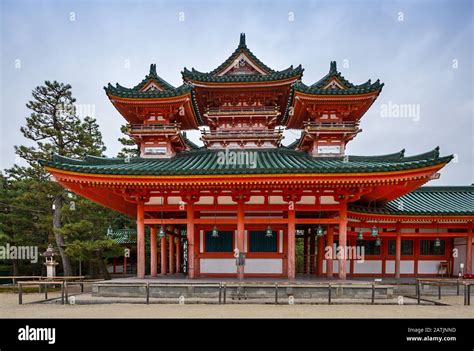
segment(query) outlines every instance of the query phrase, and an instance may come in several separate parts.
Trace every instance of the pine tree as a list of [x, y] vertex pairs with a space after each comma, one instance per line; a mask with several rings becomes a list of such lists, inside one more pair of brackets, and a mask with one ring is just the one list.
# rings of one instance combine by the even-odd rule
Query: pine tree
[[135, 157], [139, 157], [140, 155], [140, 151], [139, 147], [133, 139], [129, 136], [128, 131], [128, 125], [122, 125], [121, 128], [121, 132], [125, 135], [117, 140], [121, 143], [123, 147], [119, 153], [118, 153], [117, 157], [125, 158], [130, 157], [130, 158]]
[[54, 154], [70, 157], [82, 157], [86, 154], [101, 156], [105, 149], [100, 131], [95, 119], [87, 116], [83, 121], [77, 116], [70, 84], [46, 81], [44, 85], [36, 87], [32, 92], [33, 99], [25, 105], [33, 112], [26, 119], [26, 125], [20, 129], [24, 136], [35, 144], [34, 146], [15, 146], [16, 153], [28, 163], [28, 167], [16, 165], [7, 172], [9, 176], [17, 180], [24, 179], [34, 179], [47, 183], [52, 200], [53, 216], [53, 228], [56, 244], [61, 257], [65, 275], [72, 275], [71, 263], [64, 250], [65, 246], [64, 238], [61, 232], [61, 210], [63, 206], [65, 191], [58, 185], [49, 181], [50, 177], [38, 163], [38, 159], [51, 159]]

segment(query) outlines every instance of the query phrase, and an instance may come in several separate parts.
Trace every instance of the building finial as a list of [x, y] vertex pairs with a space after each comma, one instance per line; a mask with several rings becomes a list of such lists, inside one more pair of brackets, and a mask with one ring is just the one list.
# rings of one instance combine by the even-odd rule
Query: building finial
[[157, 76], [156, 65], [157, 64], [151, 64], [150, 67], [149, 75], [153, 76]]
[[336, 61], [331, 61], [330, 64], [330, 73], [337, 73], [337, 66]]
[[246, 44], [245, 33], [241, 33], [240, 36], [240, 41], [239, 46], [246, 46]]

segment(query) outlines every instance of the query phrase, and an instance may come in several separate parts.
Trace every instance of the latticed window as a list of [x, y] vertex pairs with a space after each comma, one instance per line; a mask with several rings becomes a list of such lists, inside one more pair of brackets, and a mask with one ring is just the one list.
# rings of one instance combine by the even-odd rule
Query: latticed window
[[267, 236], [266, 231], [250, 231], [250, 235], [249, 252], [277, 252], [277, 232], [275, 231], [271, 232], [274, 234], [271, 237]]
[[[413, 255], [414, 251], [414, 244], [413, 240], [402, 240], [401, 243], [401, 255], [404, 256], [409, 256]], [[396, 255], [396, 240], [389, 240], [388, 243], [388, 255], [392, 255], [392, 256]]]
[[357, 240], [356, 245], [360, 247], [364, 247], [364, 255], [380, 255], [381, 253], [381, 249], [380, 251], [381, 245], [377, 246], [375, 240]]
[[219, 231], [218, 237], [212, 237], [212, 231], [205, 231], [205, 252], [233, 252], [233, 231]]
[[436, 245], [436, 240], [420, 240], [420, 255], [428, 255], [441, 256], [445, 254], [445, 240], [439, 240], [439, 246]]

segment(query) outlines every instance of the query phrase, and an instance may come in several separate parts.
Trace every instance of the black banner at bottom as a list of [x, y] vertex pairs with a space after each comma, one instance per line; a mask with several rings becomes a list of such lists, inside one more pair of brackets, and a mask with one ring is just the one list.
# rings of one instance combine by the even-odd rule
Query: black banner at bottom
[[445, 319], [323, 319], [235, 319], [229, 320], [213, 319], [85, 319], [4, 319], [0, 321], [0, 351], [27, 350], [57, 350], [62, 349], [99, 350], [128, 349], [135, 350], [139, 347], [172, 348], [194, 347], [199, 348], [226, 348], [230, 346], [260, 348], [270, 349], [277, 346], [280, 350], [285, 345], [293, 349], [306, 344], [315, 349], [354, 350], [378, 350], [399, 348], [405, 350], [474, 350], [474, 320], [462, 319], [449, 320]]

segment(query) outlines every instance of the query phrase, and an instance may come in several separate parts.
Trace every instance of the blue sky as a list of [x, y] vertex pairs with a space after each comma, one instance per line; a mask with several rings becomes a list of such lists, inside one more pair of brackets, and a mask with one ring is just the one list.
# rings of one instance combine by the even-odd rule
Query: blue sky
[[[303, 83], [312, 84], [326, 74], [331, 60], [336, 60], [343, 75], [355, 84], [380, 78], [385, 84], [382, 94], [362, 119], [362, 133], [349, 143], [347, 153], [370, 155], [396, 152], [405, 147], [407, 155], [428, 151], [439, 145], [442, 155], [455, 154], [457, 158], [443, 170], [441, 178], [430, 183], [460, 185], [474, 183], [473, 66], [473, 1], [235, 1], [43, 1], [1, 0], [1, 93], [0, 119], [1, 139], [0, 168], [10, 167], [16, 161], [13, 146], [26, 143], [19, 130], [29, 112], [25, 106], [31, 95], [31, 90], [45, 80], [57, 80], [71, 84], [79, 104], [94, 113], [101, 127], [109, 156], [115, 156], [119, 149], [120, 125], [125, 122], [108, 100], [102, 88], [109, 82], [129, 86], [137, 84], [148, 72], [150, 63], [157, 63], [158, 74], [173, 85], [181, 84], [181, 70], [185, 67], [206, 71], [213, 69], [228, 57], [237, 46], [240, 32], [246, 33], [248, 47], [266, 64], [277, 70], [300, 64], [305, 68]], [[388, 106], [409, 106], [420, 112], [406, 117], [384, 116], [381, 110]], [[297, 133], [288, 130], [284, 144], [293, 141]]]

